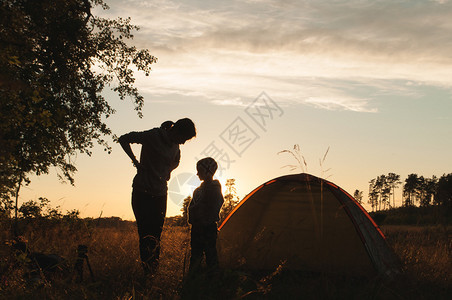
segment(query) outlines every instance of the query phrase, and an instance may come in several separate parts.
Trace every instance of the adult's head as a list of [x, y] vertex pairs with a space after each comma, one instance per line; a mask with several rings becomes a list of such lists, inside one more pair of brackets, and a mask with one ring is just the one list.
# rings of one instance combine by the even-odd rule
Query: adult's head
[[196, 136], [196, 129], [194, 124], [192, 120], [188, 118], [184, 118], [177, 121], [168, 129], [170, 137], [173, 141], [175, 143], [179, 144], [183, 144], [188, 140]]

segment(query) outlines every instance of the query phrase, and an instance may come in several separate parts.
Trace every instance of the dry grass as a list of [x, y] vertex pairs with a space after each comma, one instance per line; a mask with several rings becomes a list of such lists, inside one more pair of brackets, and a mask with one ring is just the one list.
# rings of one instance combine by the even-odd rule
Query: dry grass
[[382, 229], [387, 237], [387, 241], [392, 247], [404, 264], [406, 274], [413, 279], [420, 282], [442, 286], [452, 286], [452, 228], [443, 226], [425, 227], [394, 225], [385, 225]]
[[[188, 234], [186, 228], [176, 227], [166, 227], [162, 235], [162, 250], [160, 271], [154, 279], [154, 289], [147, 288], [139, 260], [138, 243], [138, 236], [134, 224], [125, 224], [118, 228], [90, 228], [83, 226], [74, 227], [70, 225], [37, 227], [32, 225], [26, 229], [24, 236], [31, 251], [46, 253], [55, 253], [67, 258], [69, 267], [60, 274], [52, 275], [52, 280], [44, 280], [39, 288], [29, 286], [25, 278], [26, 269], [25, 263], [15, 259], [9, 243], [7, 231], [3, 231], [1, 237], [3, 241], [0, 251], [2, 258], [0, 267], [1, 275], [0, 297], [17, 298], [84, 299], [128, 299], [132, 297], [153, 299], [155, 295], [161, 296], [166, 299], [177, 298], [184, 272], [184, 260], [188, 250]], [[79, 244], [86, 244], [89, 250], [88, 257], [95, 276], [93, 282], [85, 264], [84, 280], [81, 284], [76, 282], [76, 275], [73, 269], [76, 256], [76, 249]]]
[[89, 251], [88, 255], [96, 278], [92, 281], [86, 269], [83, 283], [74, 282], [71, 269], [46, 279], [37, 286], [31, 286], [25, 279], [26, 268], [23, 263], [15, 258], [7, 242], [10, 237], [4, 226], [0, 233], [3, 242], [0, 248], [0, 298], [13, 299], [229, 299], [233, 298], [254, 299], [288, 299], [292, 298], [319, 299], [410, 299], [449, 299], [451, 291], [451, 228], [436, 227], [388, 226], [382, 228], [388, 238], [388, 242], [405, 264], [406, 274], [393, 283], [353, 278], [340, 278], [319, 274], [285, 272], [284, 270], [270, 274], [252, 274], [236, 271], [225, 270], [214, 274], [207, 274], [189, 281], [183, 281], [188, 259], [189, 236], [187, 228], [177, 227], [165, 227], [162, 237], [162, 250], [160, 268], [150, 287], [146, 285], [139, 261], [138, 246], [138, 238], [134, 224], [125, 223], [120, 226], [105, 228], [77, 225], [39, 226], [35, 225], [25, 228], [24, 234], [32, 251], [55, 253], [67, 258], [71, 267], [74, 262], [77, 244], [87, 244]]

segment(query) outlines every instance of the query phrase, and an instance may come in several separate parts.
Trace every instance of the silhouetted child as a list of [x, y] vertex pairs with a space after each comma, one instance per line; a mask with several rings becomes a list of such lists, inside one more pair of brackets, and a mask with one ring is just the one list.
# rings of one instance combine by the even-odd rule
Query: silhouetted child
[[213, 180], [213, 176], [216, 171], [218, 166], [215, 160], [211, 156], [198, 161], [197, 166], [197, 175], [202, 182], [200, 186], [194, 191], [193, 196], [188, 208], [188, 221], [191, 225], [191, 254], [189, 272], [192, 274], [200, 269], [203, 256], [205, 254], [207, 266], [212, 269], [218, 267], [218, 257], [216, 248], [217, 230], [217, 221], [219, 221], [219, 212], [224, 201], [221, 189], [221, 183], [217, 180]]

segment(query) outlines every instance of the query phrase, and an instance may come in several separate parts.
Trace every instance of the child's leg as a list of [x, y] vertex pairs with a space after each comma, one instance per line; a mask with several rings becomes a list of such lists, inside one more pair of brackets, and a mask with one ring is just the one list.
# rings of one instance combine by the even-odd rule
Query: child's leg
[[192, 225], [191, 230], [191, 255], [190, 259], [189, 272], [195, 272], [199, 270], [200, 269], [204, 250], [204, 245], [202, 227], [200, 226]]
[[205, 240], [206, 244], [205, 246], [206, 262], [207, 266], [211, 268], [214, 268], [218, 266], [218, 258], [216, 246], [217, 234], [217, 227], [216, 223], [213, 223], [208, 225], [204, 227]]

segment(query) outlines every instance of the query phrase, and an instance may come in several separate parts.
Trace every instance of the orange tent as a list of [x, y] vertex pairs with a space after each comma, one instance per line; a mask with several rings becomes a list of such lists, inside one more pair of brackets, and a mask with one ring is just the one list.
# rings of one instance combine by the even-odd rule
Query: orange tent
[[380, 275], [392, 276], [400, 272], [399, 260], [387, 245], [383, 234], [365, 210], [345, 191], [331, 182], [308, 174], [300, 174], [283, 176], [269, 181], [258, 187], [245, 197], [220, 226], [217, 245], [220, 259], [220, 264], [224, 267], [250, 269], [274, 269], [283, 262], [285, 268], [298, 270], [355, 275]]

